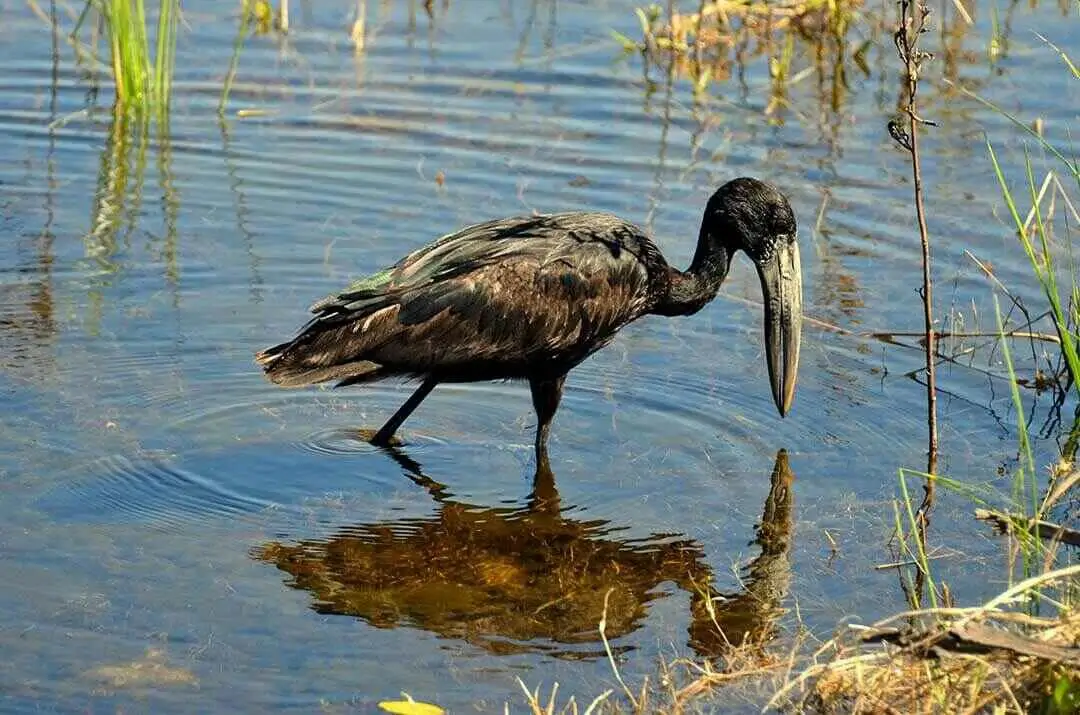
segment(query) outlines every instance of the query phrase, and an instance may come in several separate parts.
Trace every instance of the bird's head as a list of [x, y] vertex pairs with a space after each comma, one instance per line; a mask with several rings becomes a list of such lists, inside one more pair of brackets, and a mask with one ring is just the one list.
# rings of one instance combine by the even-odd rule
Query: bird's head
[[762, 181], [746, 177], [735, 179], [721, 186], [710, 199], [706, 208], [703, 230], [730, 255], [739, 250], [744, 251], [755, 264], [762, 286], [764, 302], [766, 357], [774, 400], [782, 417], [787, 414], [793, 401], [799, 361], [802, 318], [802, 286], [800, 256], [796, 236], [797, 228], [794, 213], [787, 199], [778, 189]]

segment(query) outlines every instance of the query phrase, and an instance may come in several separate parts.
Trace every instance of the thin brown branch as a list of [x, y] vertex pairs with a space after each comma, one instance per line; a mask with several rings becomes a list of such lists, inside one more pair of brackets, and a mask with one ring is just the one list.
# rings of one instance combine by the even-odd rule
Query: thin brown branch
[[[974, 331], [953, 331], [933, 331], [934, 339], [939, 341], [945, 338], [987, 338], [998, 339], [1002, 336], [1019, 339], [1027, 339], [1058, 344], [1061, 342], [1059, 335], [1022, 330], [1007, 331], [1003, 333]], [[922, 332], [900, 331], [891, 332], [883, 331], [859, 333], [858, 335], [878, 339], [889, 339], [897, 337], [914, 337], [925, 338], [926, 334]]]
[[[803, 315], [804, 324], [846, 336], [890, 341], [896, 337], [918, 337], [925, 338], [925, 331], [908, 331], [874, 330], [854, 331], [816, 317]], [[1060, 337], [1055, 334], [1026, 330], [1036, 321], [1049, 313], [1044, 313], [1027, 321], [1018, 329], [1004, 331], [1004, 337], [1027, 339], [1060, 344]], [[1003, 335], [996, 332], [940, 330], [933, 333], [937, 341], [948, 338], [985, 338], [997, 340]], [[759, 308], [763, 305], [761, 301], [735, 295], [721, 293], [720, 298]]]
[[[919, 38], [924, 33], [930, 11], [922, 0], [900, 0], [900, 21], [894, 37], [898, 55], [903, 64], [906, 95], [903, 111], [907, 118], [906, 127], [901, 128], [898, 122], [890, 122], [890, 132], [900, 145], [908, 151], [911, 161], [915, 205], [922, 252], [922, 279], [921, 296], [923, 301], [927, 391], [928, 455], [930, 465], [935, 468], [938, 445], [935, 360], [937, 335], [934, 330], [930, 242], [925, 214], [924, 191], [919, 144], [919, 126], [934, 124], [918, 115], [916, 103], [921, 65], [931, 57], [919, 49]], [[928, 501], [932, 492], [932, 482], [928, 482]]]
[[1058, 542], [1073, 546], [1080, 546], [1080, 531], [1043, 520], [1008, 514], [996, 511], [983, 509], [976, 509], [975, 514], [976, 519], [990, 523], [1001, 533], [1015, 534], [1020, 532], [1052, 542]]

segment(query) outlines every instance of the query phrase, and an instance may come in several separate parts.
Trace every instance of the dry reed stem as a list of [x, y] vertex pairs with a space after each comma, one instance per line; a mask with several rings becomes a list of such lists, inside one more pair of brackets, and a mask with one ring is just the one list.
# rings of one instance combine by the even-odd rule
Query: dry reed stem
[[606, 635], [608, 609], [610, 596], [614, 589], [610, 587], [606, 592], [604, 597], [603, 608], [601, 619], [598, 625], [598, 630], [610, 665], [616, 679], [622, 688], [627, 697], [634, 706], [635, 712], [641, 712], [642, 706], [627, 685], [618, 669], [610, 644]]
[[[565, 705], [556, 711], [556, 700], [559, 688], [558, 681], [553, 684], [547, 703], [543, 704], [540, 699], [540, 689], [538, 685], [534, 691], [530, 691], [521, 678], [517, 678], [518, 683], [524, 693], [526, 701], [532, 715], [580, 715], [593, 715], [614, 691], [608, 689], [593, 699], [583, 712], [580, 711], [575, 698], [572, 695]], [[503, 708], [506, 715], [510, 713], [509, 703], [505, 703]]]

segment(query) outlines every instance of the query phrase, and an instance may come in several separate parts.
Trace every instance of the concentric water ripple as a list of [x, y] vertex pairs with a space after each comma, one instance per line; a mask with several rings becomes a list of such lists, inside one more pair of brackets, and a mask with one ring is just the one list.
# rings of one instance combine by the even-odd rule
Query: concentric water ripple
[[116, 455], [96, 461], [70, 475], [71, 481], [61, 480], [56, 488], [41, 500], [43, 505], [49, 512], [63, 519], [114, 521], [133, 521], [168, 530], [189, 529], [199, 524], [218, 519], [234, 518], [282, 508], [280, 504], [235, 492], [196, 473], [187, 470], [165, 457], [156, 458], [149, 455], [134, 457]]
[[[369, 441], [374, 435], [377, 428], [359, 429], [326, 428], [315, 432], [294, 443], [298, 449], [318, 455], [323, 455], [331, 457], [357, 455], [385, 455], [385, 449], [374, 445]], [[433, 436], [409, 433], [407, 442], [400, 440], [403, 447], [407, 447], [410, 458], [421, 459], [431, 446], [445, 445], [447, 443]]]

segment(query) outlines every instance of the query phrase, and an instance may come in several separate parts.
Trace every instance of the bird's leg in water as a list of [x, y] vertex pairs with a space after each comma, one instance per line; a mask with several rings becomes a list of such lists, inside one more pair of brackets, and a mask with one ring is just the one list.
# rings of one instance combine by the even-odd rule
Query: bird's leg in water
[[546, 514], [558, 518], [560, 513], [560, 497], [555, 484], [555, 476], [546, 461], [543, 465], [539, 465], [534, 476], [532, 491], [529, 495], [528, 508], [533, 515]]
[[434, 378], [427, 378], [408, 399], [378, 431], [372, 439], [372, 443], [379, 446], [388, 446], [396, 431], [410, 415], [430, 393], [438, 383]]
[[537, 469], [538, 476], [543, 472], [550, 473], [550, 468], [547, 451], [547, 442], [551, 423], [560, 402], [565, 378], [565, 374], [550, 380], [531, 379], [530, 384], [534, 408], [538, 419], [535, 445]]

